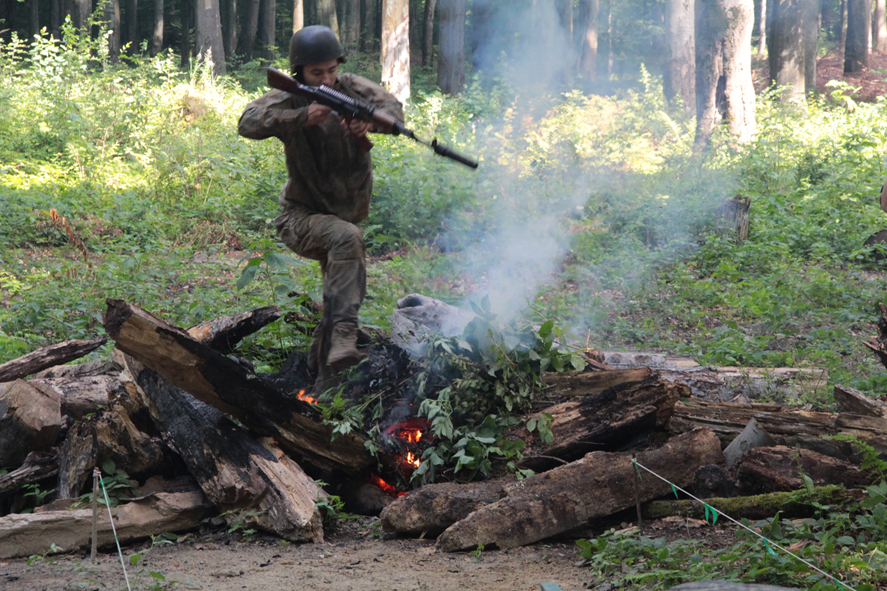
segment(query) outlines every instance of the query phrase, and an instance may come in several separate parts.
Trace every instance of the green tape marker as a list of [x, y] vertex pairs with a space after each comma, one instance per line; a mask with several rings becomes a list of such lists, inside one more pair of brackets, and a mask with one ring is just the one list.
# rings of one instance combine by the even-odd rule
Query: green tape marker
[[642, 478], [637, 462], [634, 460], [632, 460], [632, 463], [635, 468], [639, 480], [643, 479]]
[[676, 487], [675, 489], [675, 485], [671, 483], [669, 483], [674, 494], [677, 500], [678, 499], [679, 499], [678, 493]]
[[764, 539], [765, 545], [770, 554], [774, 556], [778, 556], [776, 554], [771, 547], [770, 548], [769, 542], [765, 537]]
[[704, 509], [705, 521], [709, 521], [709, 505], [704, 503]]

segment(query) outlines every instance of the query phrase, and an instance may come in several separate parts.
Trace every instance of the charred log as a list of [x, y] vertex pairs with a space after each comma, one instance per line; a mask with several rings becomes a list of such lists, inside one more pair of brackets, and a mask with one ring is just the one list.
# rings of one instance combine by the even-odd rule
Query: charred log
[[221, 353], [226, 354], [232, 353], [241, 340], [280, 318], [281, 314], [280, 306], [267, 306], [246, 312], [202, 322], [187, 329], [188, 334], [197, 340]]

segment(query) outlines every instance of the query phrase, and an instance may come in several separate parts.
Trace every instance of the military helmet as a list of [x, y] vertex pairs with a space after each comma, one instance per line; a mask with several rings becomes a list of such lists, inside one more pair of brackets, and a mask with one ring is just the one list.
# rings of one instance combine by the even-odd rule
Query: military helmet
[[312, 25], [301, 29], [293, 35], [290, 43], [289, 60], [291, 71], [295, 72], [297, 67], [320, 63], [334, 59], [345, 62], [344, 49], [331, 29], [321, 25]]

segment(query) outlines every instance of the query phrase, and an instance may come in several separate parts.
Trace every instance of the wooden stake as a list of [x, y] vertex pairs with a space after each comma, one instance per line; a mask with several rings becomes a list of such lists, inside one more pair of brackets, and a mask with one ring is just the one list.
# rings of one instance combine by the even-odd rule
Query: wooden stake
[[636, 454], [632, 453], [632, 461], [635, 468], [634, 487], [634, 493], [637, 515], [639, 535], [643, 533], [643, 525], [639, 490], [640, 480], [639, 468], [637, 467], [636, 458]]
[[93, 514], [92, 519], [92, 526], [91, 551], [90, 560], [95, 565], [97, 557], [97, 538], [98, 496], [100, 485], [100, 473], [98, 468], [94, 468], [93, 473], [93, 484], [92, 507]]

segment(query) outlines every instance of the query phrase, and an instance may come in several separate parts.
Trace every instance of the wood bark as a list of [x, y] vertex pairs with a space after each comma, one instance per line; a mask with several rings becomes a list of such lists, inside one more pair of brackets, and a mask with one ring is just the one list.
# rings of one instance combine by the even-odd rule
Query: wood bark
[[695, 105], [695, 86], [696, 82], [695, 63], [695, 0], [668, 0], [666, 7], [666, 34], [668, 53], [664, 81], [665, 97], [671, 102], [679, 101], [685, 111], [692, 112]]
[[42, 348], [18, 358], [9, 361], [0, 365], [0, 382], [6, 382], [25, 377], [54, 366], [64, 364], [82, 357], [99, 348], [107, 342], [106, 337], [89, 340], [72, 340]]
[[182, 458], [208, 498], [221, 510], [231, 515], [252, 514], [247, 523], [290, 540], [323, 543], [323, 529], [315, 501], [325, 493], [271, 440], [257, 440], [245, 429], [234, 424], [219, 410], [198, 401], [151, 370], [145, 369], [132, 377], [151, 402], [158, 419], [157, 425], [167, 442]]
[[579, 12], [577, 22], [579, 34], [578, 63], [578, 72], [585, 80], [592, 81], [596, 80], [597, 69], [598, 37], [600, 5], [600, 0], [580, 0], [578, 8]]
[[770, 83], [778, 87], [785, 87], [780, 97], [782, 102], [797, 103], [806, 103], [805, 93], [806, 89], [805, 58], [805, 23], [806, 13], [805, 4], [811, 4], [811, 0], [771, 0], [772, 8], [771, 30], [768, 39], [768, 52]]
[[693, 397], [717, 401], [728, 401], [738, 397], [752, 400], [765, 396], [781, 401], [797, 399], [802, 393], [821, 391], [826, 388], [828, 379], [827, 370], [815, 368], [775, 368], [771, 369], [697, 366], [692, 368], [670, 369], [657, 370], [662, 378], [669, 381], [684, 383], [691, 387]]
[[131, 55], [139, 51], [139, 38], [138, 33], [139, 29], [138, 22], [138, 0], [126, 0], [124, 16], [125, 18], [125, 40], [128, 45], [127, 53]]
[[271, 46], [276, 46], [275, 34], [277, 5], [276, 0], [261, 0], [261, 23], [259, 27], [259, 41], [263, 50], [263, 57], [270, 60], [272, 56], [270, 50]]
[[[582, 459], [542, 474], [535, 475], [505, 487], [506, 497], [490, 505], [484, 506], [450, 527], [437, 538], [437, 549], [443, 551], [454, 551], [494, 545], [501, 549], [529, 544], [576, 528], [596, 519], [633, 506], [636, 500], [630, 492], [637, 476], [630, 453], [591, 452]], [[706, 464], [723, 462], [719, 441], [709, 429], [699, 429], [671, 439], [662, 448], [637, 454], [637, 462], [681, 487], [691, 484], [698, 467]], [[642, 503], [670, 492], [670, 486], [649, 474], [638, 483], [636, 496]]]
[[650, 368], [639, 368], [610, 370], [582, 373], [547, 373], [543, 378], [546, 385], [545, 393], [560, 398], [567, 396], [572, 397], [583, 397], [601, 393], [605, 390], [630, 382], [637, 382], [646, 380], [655, 376]]
[[79, 421], [86, 415], [98, 411], [101, 407], [108, 406], [110, 399], [122, 387], [116, 378], [108, 376], [91, 376], [79, 378], [35, 378], [28, 380], [28, 384], [49, 395], [59, 398], [62, 415]]
[[847, 25], [844, 58], [844, 74], [863, 71], [868, 65], [868, 58], [871, 36], [872, 0], [847, 0]]
[[261, 380], [251, 371], [190, 337], [185, 331], [119, 300], [108, 300], [108, 309], [104, 318], [105, 328], [120, 350], [132, 356], [196, 398], [229, 414], [258, 434], [274, 437], [287, 452], [322, 469], [338, 468], [352, 474], [376, 464], [376, 460], [364, 448], [365, 437], [353, 433], [331, 440], [331, 427], [321, 424], [319, 411], [313, 405], [276, 390]]
[[189, 68], [192, 48], [190, 39], [191, 30], [193, 25], [194, 0], [185, 0], [181, 3], [180, 22], [180, 64], [184, 70]]
[[360, 0], [344, 0], [342, 4], [342, 22], [340, 27], [341, 33], [340, 40], [347, 51], [354, 51], [358, 46], [360, 35], [361, 22], [360, 21], [361, 14], [360, 5]]
[[750, 495], [804, 489], [803, 475], [808, 476], [816, 486], [839, 484], [850, 488], [861, 487], [871, 483], [872, 476], [863, 472], [857, 467], [846, 461], [826, 456], [813, 451], [782, 446], [760, 447], [748, 451], [743, 455], [737, 474], [738, 488], [741, 495]]
[[872, 50], [881, 53], [887, 53], [887, 9], [887, 0], [874, 0], [873, 27]]
[[[407, 0], [382, 0], [382, 72], [381, 79], [383, 84], [402, 104], [410, 99], [410, 58], [409, 35], [409, 4]], [[454, 2], [464, 2], [464, 0], [447, 0]]]
[[0, 383], [0, 466], [19, 466], [31, 451], [48, 451], [54, 444], [63, 424], [60, 400], [51, 392], [45, 392], [21, 380], [12, 382]]
[[122, 45], [121, 28], [121, 13], [119, 0], [106, 0], [103, 6], [103, 14], [105, 22], [109, 30], [108, 43], [108, 49], [109, 59], [112, 64], [118, 61]]
[[73, 0], [72, 25], [79, 30], [85, 30], [88, 26], [88, 20], [92, 10], [92, 0]]
[[711, 428], [726, 447], [742, 430], [753, 417], [776, 444], [813, 450], [828, 456], [843, 459], [854, 459], [855, 453], [850, 443], [827, 439], [822, 436], [841, 433], [855, 437], [873, 446], [878, 454], [887, 454], [887, 418], [796, 410], [773, 404], [742, 404], [709, 402], [691, 399], [677, 403], [667, 429], [672, 433], [680, 433], [690, 429], [704, 426]]
[[55, 451], [49, 452], [30, 452], [20, 467], [0, 477], [0, 495], [16, 491], [26, 484], [34, 483], [57, 474], [58, 470], [58, 457]]
[[188, 334], [197, 340], [224, 354], [231, 354], [241, 340], [280, 318], [281, 314], [280, 307], [275, 305], [256, 309], [251, 311], [218, 318], [208, 321], [202, 322], [187, 329]]
[[[52, 542], [70, 552], [89, 547], [93, 514], [92, 509], [51, 511], [28, 514], [11, 514], [0, 518], [0, 559], [44, 555]], [[160, 493], [148, 496], [111, 509], [118, 538], [121, 544], [158, 535], [164, 532], [176, 532], [194, 528], [212, 512], [212, 506], [200, 490], [182, 493]], [[98, 546], [114, 545], [114, 534], [105, 509], [104, 517], [98, 521]]]
[[846, 413], [874, 417], [887, 417], [887, 403], [869, 396], [855, 389], [840, 385], [836, 385], [834, 389], [834, 397], [839, 406], [841, 411]]
[[304, 0], [294, 0], [293, 9], [293, 21], [292, 32], [295, 33], [305, 27], [305, 19]]
[[226, 72], [225, 55], [221, 29], [221, 20], [219, 0], [198, 0], [195, 9], [195, 36], [197, 52], [203, 61], [212, 60], [214, 75], [221, 75]]
[[[627, 382], [595, 394], [549, 407], [542, 411], [552, 416], [550, 428], [554, 437], [554, 443], [539, 454], [540, 458], [529, 456], [522, 461], [520, 465], [539, 471], [552, 467], [551, 458], [571, 461], [581, 457], [590, 451], [616, 450], [639, 435], [648, 434], [667, 423], [678, 400], [690, 395], [690, 388], [684, 385], [664, 382], [656, 376], [640, 382]], [[541, 421], [541, 413], [530, 417]]]
[[409, 492], [395, 500], [382, 511], [380, 517], [383, 530], [411, 536], [425, 535], [435, 537], [449, 527], [482, 507], [489, 505], [505, 497], [505, 486], [516, 481], [514, 477], [503, 478], [464, 484], [452, 483], [428, 484]]
[[151, 55], [155, 56], [161, 52], [163, 48], [164, 32], [164, 0], [154, 0], [154, 15], [152, 32], [151, 47], [150, 49]]
[[315, 0], [316, 2], [317, 19], [319, 24], [329, 27], [339, 37], [339, 26], [335, 0]]
[[40, 15], [39, 0], [28, 0], [29, 10], [29, 39], [32, 39], [39, 34], [40, 28]]
[[464, 66], [465, 56], [464, 52], [465, 34], [466, 4], [464, 0], [440, 0], [439, 18], [440, 38], [437, 84], [444, 93], [451, 94], [458, 93], [464, 85], [465, 79]]
[[238, 40], [237, 54], [243, 55], [247, 62], [253, 59], [258, 28], [261, 0], [247, 0], [247, 8], [242, 30]]
[[62, 13], [61, 0], [50, 0], [49, 5], [50, 6], [49, 13], [49, 33], [56, 39], [60, 39], [60, 29], [62, 21]]
[[422, 48], [422, 65], [426, 67], [430, 67], [433, 61], [434, 16], [437, 5], [437, 0], [426, 0], [424, 14]]
[[752, 82], [750, 45], [753, 22], [753, 0], [714, 0], [710, 2], [696, 2], [696, 86], [697, 140], [706, 142], [717, 125], [725, 122], [730, 133], [740, 142], [748, 142], [755, 131], [755, 95]]
[[773, 0], [761, 0], [759, 11], [759, 40], [757, 53], [760, 56], [764, 55], [767, 44], [767, 27], [770, 25], [768, 16], [769, 16]]
[[379, 49], [380, 45], [381, 31], [380, 26], [380, 0], [363, 0], [362, 7], [362, 18], [361, 51], [375, 51]]

